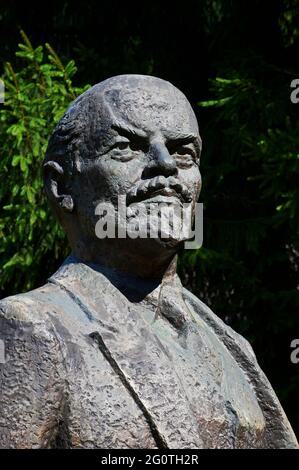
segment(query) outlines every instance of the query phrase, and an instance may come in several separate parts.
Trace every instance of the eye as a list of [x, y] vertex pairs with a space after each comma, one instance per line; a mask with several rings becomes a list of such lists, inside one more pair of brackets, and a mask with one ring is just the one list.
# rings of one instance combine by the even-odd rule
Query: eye
[[110, 158], [118, 161], [125, 162], [129, 161], [142, 156], [142, 154], [146, 153], [148, 149], [148, 143], [142, 139], [135, 136], [131, 139], [124, 136], [117, 136], [110, 148]]
[[122, 150], [129, 150], [130, 148], [130, 142], [128, 141], [120, 141], [122, 142], [117, 142], [113, 145], [113, 149]]
[[182, 147], [177, 148], [175, 152], [176, 153], [179, 155], [185, 156], [183, 155], [188, 155], [192, 157], [195, 157], [195, 153], [191, 148], [182, 146]]
[[117, 140], [113, 145], [111, 149], [112, 150], [111, 154], [111, 158], [118, 161], [125, 162], [132, 160], [136, 155], [132, 147], [130, 140], [124, 137], [120, 139], [122, 140]]
[[179, 166], [183, 168], [191, 167], [192, 165], [196, 163], [196, 155], [195, 151], [191, 148], [183, 146], [180, 146], [173, 151], [173, 154], [175, 157]]

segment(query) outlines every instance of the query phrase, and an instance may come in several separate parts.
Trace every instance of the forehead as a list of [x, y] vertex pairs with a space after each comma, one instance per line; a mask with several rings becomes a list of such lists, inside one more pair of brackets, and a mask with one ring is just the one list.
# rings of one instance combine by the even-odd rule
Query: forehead
[[198, 134], [198, 127], [196, 118], [190, 104], [182, 93], [174, 87], [166, 82], [146, 84], [139, 84], [127, 86], [113, 87], [104, 91], [103, 95], [103, 103], [108, 109], [112, 121], [124, 121], [129, 124], [146, 132], [154, 132], [158, 130], [167, 134], [188, 133]]

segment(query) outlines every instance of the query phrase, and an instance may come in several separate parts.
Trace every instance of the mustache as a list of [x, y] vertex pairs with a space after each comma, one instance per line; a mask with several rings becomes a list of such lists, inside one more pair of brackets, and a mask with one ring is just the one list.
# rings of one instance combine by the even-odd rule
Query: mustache
[[131, 202], [135, 202], [144, 200], [159, 194], [170, 196], [175, 196], [179, 198], [183, 203], [188, 203], [192, 202], [192, 195], [188, 187], [176, 179], [175, 177], [171, 176], [167, 178], [161, 175], [162, 176], [157, 176], [149, 180], [144, 180], [140, 183], [129, 190], [127, 194], [127, 204], [130, 204]]

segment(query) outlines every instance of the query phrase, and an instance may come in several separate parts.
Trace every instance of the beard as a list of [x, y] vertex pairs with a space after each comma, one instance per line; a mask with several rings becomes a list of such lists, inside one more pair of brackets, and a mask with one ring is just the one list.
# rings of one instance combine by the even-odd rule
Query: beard
[[184, 214], [185, 206], [176, 198], [165, 198], [157, 197], [138, 203], [131, 204], [127, 210], [126, 225], [127, 235], [131, 238], [141, 238], [154, 240], [164, 246], [174, 247], [179, 245], [190, 238], [188, 227], [188, 218]]

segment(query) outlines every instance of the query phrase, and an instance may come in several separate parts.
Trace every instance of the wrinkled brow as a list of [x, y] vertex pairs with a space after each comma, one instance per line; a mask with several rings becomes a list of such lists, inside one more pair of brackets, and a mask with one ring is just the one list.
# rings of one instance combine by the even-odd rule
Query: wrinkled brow
[[[174, 133], [165, 132], [167, 144], [170, 146], [182, 145], [186, 145], [192, 143], [195, 147], [198, 154], [200, 155], [202, 148], [202, 143], [199, 135], [190, 133], [182, 133], [178, 132]], [[144, 131], [135, 127], [122, 123], [115, 122], [111, 126], [111, 128], [117, 131], [121, 135], [125, 137], [142, 139], [144, 141], [148, 141], [150, 136]]]
[[175, 133], [177, 134], [173, 134], [167, 135], [167, 141], [170, 142], [174, 142], [179, 144], [184, 145], [191, 143], [201, 148], [201, 140], [199, 136], [195, 134], [187, 134]]
[[133, 137], [138, 137], [142, 139], [148, 139], [148, 135], [142, 130], [132, 126], [129, 126], [123, 123], [117, 123], [117, 122], [113, 124], [112, 123], [111, 128], [115, 130], [121, 135], [128, 137], [132, 136]]

